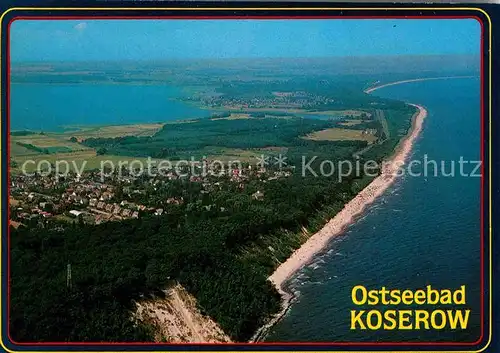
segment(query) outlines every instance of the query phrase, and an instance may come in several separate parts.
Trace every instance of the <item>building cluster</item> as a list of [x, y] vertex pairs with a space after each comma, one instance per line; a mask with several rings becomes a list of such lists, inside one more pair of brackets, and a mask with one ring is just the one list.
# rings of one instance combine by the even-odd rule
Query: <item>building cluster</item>
[[302, 108], [320, 105], [330, 104], [336, 102], [333, 98], [305, 92], [301, 91], [296, 92], [274, 92], [268, 96], [247, 98], [243, 97], [217, 96], [206, 97], [202, 98], [202, 104], [214, 108], [219, 107], [229, 107], [242, 109], [249, 108], [262, 108], [279, 109]]
[[[146, 177], [142, 176], [133, 176], [133, 173], [122, 173], [121, 177], [109, 176], [103, 181], [96, 172], [86, 172], [82, 175], [70, 174], [56, 178], [52, 175], [47, 176], [37, 175], [30, 176], [22, 175], [12, 175], [10, 182], [10, 214], [11, 224], [15, 226], [29, 223], [33, 221], [42, 223], [47, 219], [53, 219], [71, 222], [80, 221], [92, 224], [99, 224], [104, 222], [138, 218], [145, 214], [149, 214], [159, 216], [165, 213], [170, 206], [180, 206], [185, 202], [182, 196], [162, 196], [161, 189], [175, 180], [180, 179], [201, 185], [200, 193], [207, 194], [220, 189], [224, 182], [236, 183], [240, 189], [244, 189], [247, 180], [253, 175], [264, 182], [291, 175], [290, 171], [271, 171], [251, 165], [235, 169], [227, 170], [218, 177], [200, 174], [203, 165], [191, 170], [192, 174], [186, 173], [179, 177], [172, 178], [172, 171], [163, 176]], [[258, 191], [252, 194], [252, 199], [262, 201], [264, 197], [264, 192]], [[142, 203], [132, 201], [137, 199], [144, 200]], [[147, 196], [152, 194], [156, 196], [152, 199]]]
[[11, 219], [18, 223], [25, 223], [35, 219], [41, 220], [54, 217], [60, 220], [69, 220], [80, 219], [85, 222], [96, 224], [111, 220], [120, 220], [128, 218], [139, 218], [139, 211], [151, 211], [144, 206], [127, 203], [124, 199], [117, 205], [113, 185], [94, 180], [95, 176], [91, 173], [86, 173], [82, 176], [68, 175], [57, 179], [52, 176], [31, 176], [19, 175], [11, 176], [10, 187], [10, 199]]

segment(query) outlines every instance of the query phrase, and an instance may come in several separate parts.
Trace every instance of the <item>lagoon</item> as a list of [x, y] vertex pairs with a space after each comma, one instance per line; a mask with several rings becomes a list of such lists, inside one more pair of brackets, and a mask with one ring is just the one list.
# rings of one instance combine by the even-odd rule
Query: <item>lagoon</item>
[[154, 123], [175, 120], [209, 116], [210, 112], [178, 100], [184, 95], [180, 88], [168, 85], [149, 85], [86, 83], [76, 84], [26, 83], [11, 84], [10, 123], [13, 130], [60, 131], [69, 126], [94, 125], [108, 125], [142, 123]]

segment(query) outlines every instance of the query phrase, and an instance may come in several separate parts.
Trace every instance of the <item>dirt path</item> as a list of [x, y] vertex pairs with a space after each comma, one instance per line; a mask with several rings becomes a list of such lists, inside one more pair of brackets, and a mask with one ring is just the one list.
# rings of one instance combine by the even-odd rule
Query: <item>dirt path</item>
[[387, 121], [385, 117], [385, 115], [383, 111], [379, 109], [377, 109], [376, 112], [376, 119], [381, 123], [384, 133], [384, 139], [379, 143], [382, 143], [388, 139], [390, 138], [390, 133]]
[[160, 342], [166, 341], [170, 343], [218, 343], [231, 342], [230, 338], [221, 329], [211, 318], [201, 313], [197, 306], [196, 299], [185, 290], [181, 285], [177, 284], [165, 291], [165, 298], [153, 298], [140, 301], [136, 303], [136, 311], [133, 316], [139, 321], [151, 325], [155, 330], [155, 341]]
[[183, 301], [179, 296], [178, 291], [174, 289], [172, 292], [173, 302], [174, 306], [179, 309], [182, 315], [185, 326], [186, 325], [191, 329], [192, 333], [195, 337], [197, 342], [204, 342], [204, 339], [200, 333], [198, 327], [193, 318], [191, 314], [186, 308]]
[[372, 149], [373, 146], [383, 144], [390, 136], [387, 120], [385, 119], [385, 115], [383, 111], [379, 109], [378, 108], [375, 112], [375, 119], [379, 121], [382, 126], [382, 127], [384, 134], [384, 139], [379, 139], [376, 143], [370, 144], [362, 149], [354, 153], [353, 152], [353, 157], [358, 157], [362, 155], [371, 149]]

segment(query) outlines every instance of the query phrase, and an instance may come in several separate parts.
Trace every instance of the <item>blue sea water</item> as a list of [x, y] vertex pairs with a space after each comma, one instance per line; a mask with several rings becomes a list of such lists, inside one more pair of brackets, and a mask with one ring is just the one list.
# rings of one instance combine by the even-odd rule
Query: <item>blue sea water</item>
[[[297, 300], [281, 322], [271, 329], [266, 341], [312, 341], [329, 342], [382, 341], [474, 341], [479, 338], [480, 266], [480, 178], [461, 176], [447, 177], [430, 175], [426, 177], [403, 176], [379, 199], [342, 235], [333, 240], [322, 254], [318, 255], [313, 263], [301, 270], [289, 283], [289, 287], [297, 296]], [[418, 82], [383, 88], [373, 94], [423, 105], [429, 110], [423, 130], [412, 150], [412, 159], [423, 160], [425, 153], [429, 160], [459, 161], [461, 155], [465, 160], [476, 161], [480, 159], [480, 88], [478, 79], [455, 79], [450, 80]], [[384, 287], [398, 289], [419, 289], [429, 284], [438, 289], [455, 289], [466, 284], [466, 309], [472, 309], [467, 330], [422, 330], [416, 331], [350, 330], [350, 310], [373, 309], [369, 307], [356, 307], [351, 301], [351, 289], [358, 284], [371, 289]], [[398, 306], [378, 309], [406, 309], [406, 307]]]
[[60, 131], [64, 126], [79, 125], [100, 125], [165, 122], [163, 121], [210, 116], [209, 112], [175, 99], [182, 97], [182, 91], [176, 87], [165, 85], [100, 84], [54, 84], [46, 83], [26, 84], [11, 84], [11, 92], [10, 121], [12, 130]]

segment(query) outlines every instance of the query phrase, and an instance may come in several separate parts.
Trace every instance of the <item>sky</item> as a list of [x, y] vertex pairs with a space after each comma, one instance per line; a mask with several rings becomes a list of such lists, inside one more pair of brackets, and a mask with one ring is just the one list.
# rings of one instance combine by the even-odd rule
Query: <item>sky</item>
[[82, 61], [105, 60], [154, 60], [196, 58], [316, 57], [348, 56], [417, 55], [479, 54], [481, 25], [474, 19], [375, 19], [282, 20], [93, 20], [16, 20], [11, 24], [10, 39], [11, 62], [36, 61]]

